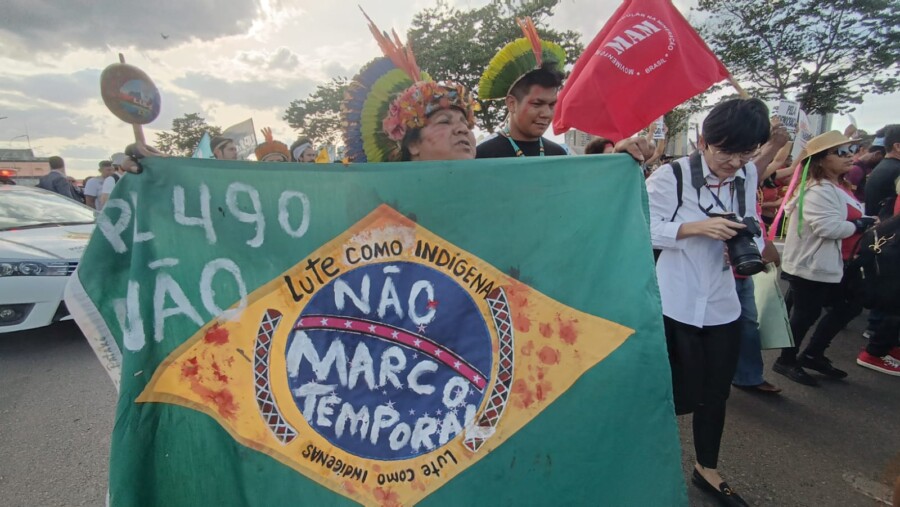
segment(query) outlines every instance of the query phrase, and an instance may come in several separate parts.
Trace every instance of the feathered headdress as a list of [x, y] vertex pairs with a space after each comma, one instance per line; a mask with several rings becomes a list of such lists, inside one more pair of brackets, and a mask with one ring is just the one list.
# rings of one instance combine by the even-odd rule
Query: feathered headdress
[[271, 128], [268, 127], [261, 129], [265, 139], [265, 142], [261, 144], [256, 148], [255, 153], [258, 161], [286, 162], [290, 161], [290, 152], [287, 145], [279, 141], [274, 140]]
[[379, 30], [372, 20], [363, 11], [371, 31], [384, 55], [365, 65], [350, 84], [342, 105], [342, 116], [344, 127], [345, 157], [353, 162], [379, 162], [400, 159], [400, 144], [408, 128], [424, 128], [428, 115], [440, 109], [456, 107], [466, 112], [470, 126], [474, 126], [474, 111], [475, 103], [468, 91], [459, 84], [434, 82], [430, 76], [419, 69], [411, 48], [403, 45], [395, 32], [390, 35]]
[[523, 31], [524, 37], [516, 40], [503, 47], [491, 60], [479, 82], [478, 89], [478, 95], [481, 100], [504, 99], [516, 83], [527, 74], [541, 68], [544, 63], [553, 63], [561, 72], [566, 62], [566, 54], [563, 48], [555, 43], [541, 40], [530, 16], [523, 20], [517, 18], [517, 22]]

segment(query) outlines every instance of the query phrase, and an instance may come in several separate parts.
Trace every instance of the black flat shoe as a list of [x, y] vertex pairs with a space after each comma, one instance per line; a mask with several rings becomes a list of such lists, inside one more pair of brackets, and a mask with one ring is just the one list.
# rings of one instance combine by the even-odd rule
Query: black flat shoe
[[802, 354], [798, 357], [800, 366], [819, 372], [828, 377], [836, 379], [841, 379], [847, 377], [848, 373], [833, 366], [830, 360], [823, 356], [818, 357], [810, 356], [806, 354]]
[[698, 471], [694, 468], [692, 476], [693, 483], [701, 489], [711, 493], [715, 496], [721, 505], [731, 507], [750, 507], [747, 503], [723, 481], [716, 487], [706, 481]]
[[776, 360], [772, 368], [775, 372], [785, 376], [790, 379], [798, 383], [809, 386], [817, 386], [818, 382], [806, 372], [803, 369], [799, 364], [785, 364]]

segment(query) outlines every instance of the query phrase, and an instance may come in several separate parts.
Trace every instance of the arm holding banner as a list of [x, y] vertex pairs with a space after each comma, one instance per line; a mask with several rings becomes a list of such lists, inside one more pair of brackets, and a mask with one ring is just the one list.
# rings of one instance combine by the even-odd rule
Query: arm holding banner
[[762, 168], [763, 172], [759, 176], [759, 181], [761, 182], [771, 175], [774, 170], [770, 168], [773, 162], [781, 157], [782, 165], [790, 151], [784, 148], [788, 145], [789, 137], [787, 130], [776, 117], [772, 120], [770, 136], [768, 141], [762, 147], [759, 154], [754, 160], [757, 168]]

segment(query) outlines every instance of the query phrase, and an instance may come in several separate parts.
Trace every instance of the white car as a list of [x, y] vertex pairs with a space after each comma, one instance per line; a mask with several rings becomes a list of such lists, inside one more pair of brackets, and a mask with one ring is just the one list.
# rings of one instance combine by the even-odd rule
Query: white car
[[42, 327], [57, 321], [72, 319], [62, 300], [65, 287], [76, 267], [94, 228], [96, 212], [87, 206], [55, 193], [21, 185], [0, 185], [0, 334]]

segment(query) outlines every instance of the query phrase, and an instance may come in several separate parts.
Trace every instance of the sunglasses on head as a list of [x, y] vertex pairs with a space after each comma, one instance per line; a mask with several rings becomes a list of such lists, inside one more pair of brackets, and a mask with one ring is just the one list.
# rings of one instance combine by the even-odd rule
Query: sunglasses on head
[[859, 145], [850, 145], [848, 146], [843, 146], [829, 151], [829, 153], [840, 157], [849, 157], [857, 153], [859, 149]]

